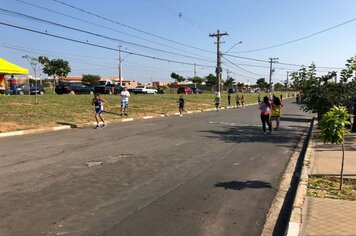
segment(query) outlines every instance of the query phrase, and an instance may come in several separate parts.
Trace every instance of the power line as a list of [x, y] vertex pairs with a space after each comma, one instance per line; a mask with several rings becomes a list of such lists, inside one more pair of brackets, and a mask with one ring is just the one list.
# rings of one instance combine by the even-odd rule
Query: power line
[[152, 43], [169, 48], [179, 51], [192, 54], [193, 55], [200, 56], [202, 56], [191, 52], [190, 52], [165, 44], [155, 41], [145, 38], [132, 34], [118, 30], [114, 28], [108, 27], [104, 25], [99, 24], [89, 21], [76, 17], [66, 14], [56, 11], [31, 3], [21, 0], [14, 0], [21, 3], [50, 12], [63, 16], [73, 19], [92, 25], [99, 27], [115, 32], [129, 36], [142, 40]]
[[200, 60], [202, 61], [213, 62], [212, 60], [208, 60], [200, 58], [182, 54], [168, 51], [151, 47], [126, 41], [101, 34], [96, 33], [88, 31], [73, 27], [68, 26], [50, 21], [43, 19], [24, 14], [22, 13], [0, 8], [0, 12], [2, 12], [6, 14], [14, 15], [37, 21], [48, 24], [55, 25], [55, 26], [64, 28], [91, 35], [109, 40], [122, 43], [131, 45], [144, 48], [161, 52], [178, 56], [186, 57], [188, 58]]
[[[18, 29], [31, 32], [48, 36], [61, 39], [68, 41], [75, 42], [77, 43], [95, 47], [112, 51], [120, 51], [116, 48], [113, 48], [106, 46], [101, 45], [87, 42], [62, 36], [49, 33], [47, 33], [32, 29], [2, 22], [0, 22], [0, 25], [8, 26], [9, 27]], [[151, 56], [139, 53], [129, 51], [125, 50], [122, 50], [122, 52], [138, 56], [152, 59], [156, 60], [165, 61], [169, 63], [175, 63], [185, 65], [194, 65], [194, 63], [185, 62], [169, 59], [158, 57]], [[214, 68], [214, 66], [198, 64], [196, 65], [200, 66]]]
[[234, 53], [243, 53], [259, 51], [266, 50], [282, 46], [297, 42], [314, 36], [328, 31], [339, 27], [352, 22], [356, 20], [356, 18], [353, 18], [353, 19], [346, 21], [336, 25], [314, 33], [289, 41], [271, 46], [266, 47], [257, 49], [248, 50], [244, 51], [236, 52]]
[[248, 70], [242, 67], [226, 58], [227, 57], [222, 56], [223, 58], [231, 64], [242, 70], [251, 74], [257, 75], [261, 76], [262, 75]]
[[130, 26], [119, 22], [91, 12], [83, 9], [66, 3], [59, 0], [51, 0], [71, 8], [85, 13], [96, 17], [109, 22], [122, 26], [141, 33], [152, 36], [153, 37], [173, 43], [190, 48], [197, 50], [206, 52], [211, 53], [216, 53], [211, 51], [210, 51], [200, 48], [183, 43], [172, 40], [155, 34], [139, 29], [135, 27]]

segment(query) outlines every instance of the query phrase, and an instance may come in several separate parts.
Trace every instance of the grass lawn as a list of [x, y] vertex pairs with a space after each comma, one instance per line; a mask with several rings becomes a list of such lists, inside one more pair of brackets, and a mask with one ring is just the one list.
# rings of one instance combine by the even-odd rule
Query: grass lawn
[[312, 197], [338, 199], [356, 201], [356, 179], [344, 179], [343, 189], [340, 192], [339, 187], [339, 178], [333, 177], [315, 177], [313, 176], [309, 178], [308, 185], [308, 190], [307, 195]]
[[[16, 130], [29, 129], [57, 126], [63, 123], [72, 123], [77, 124], [95, 121], [93, 109], [91, 105], [92, 95], [57, 95], [47, 94], [43, 96], [38, 96], [38, 104], [34, 105], [35, 97], [26, 95], [20, 96], [0, 96], [0, 132], [7, 132]], [[129, 106], [129, 116], [134, 118], [148, 115], [172, 113], [178, 112], [178, 99], [180, 95], [176, 94], [164, 94], [162, 95], [156, 94], [154, 95], [131, 95]], [[186, 103], [186, 109], [191, 110], [214, 108], [214, 93], [207, 93], [205, 94], [200, 94], [184, 95]], [[109, 113], [104, 113], [104, 117], [108, 120], [116, 120], [122, 118], [118, 115], [120, 112], [120, 96], [116, 95], [101, 95], [107, 102], [104, 109]], [[245, 98], [246, 104], [257, 102], [257, 94], [245, 94]], [[227, 94], [222, 94], [222, 106], [227, 106]], [[231, 100], [232, 105], [235, 104], [235, 95], [232, 95]]]

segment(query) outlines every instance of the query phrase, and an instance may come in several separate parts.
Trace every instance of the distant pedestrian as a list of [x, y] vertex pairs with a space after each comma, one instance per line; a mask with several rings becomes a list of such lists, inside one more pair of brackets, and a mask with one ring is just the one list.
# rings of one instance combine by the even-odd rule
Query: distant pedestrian
[[284, 100], [283, 99], [283, 94], [280, 94], [280, 101]]
[[93, 99], [92, 102], [92, 106], [94, 106], [95, 110], [95, 116], [97, 123], [96, 128], [98, 128], [100, 127], [99, 123], [99, 119], [103, 122], [103, 126], [101, 127], [105, 127], [106, 125], [106, 123], [102, 115], [103, 111], [104, 111], [104, 107], [103, 107], [106, 102], [106, 100], [100, 98], [98, 94], [95, 94]]
[[231, 102], [231, 95], [232, 94], [228, 93], [228, 106], [230, 106]]
[[127, 91], [127, 87], [124, 87], [123, 91], [121, 91], [121, 115], [120, 113], [121, 117], [123, 115], [128, 116], [128, 107], [130, 94], [128, 90]]
[[185, 105], [185, 101], [183, 97], [184, 96], [180, 96], [179, 101], [178, 99], [179, 107], [179, 112], [181, 117], [182, 115], [183, 114], [181, 113], [186, 112]]
[[261, 97], [260, 92], [257, 97], [258, 103], [259, 105], [261, 102]]
[[272, 126], [270, 122], [270, 119], [271, 105], [267, 96], [266, 95], [263, 99], [263, 102], [260, 104], [259, 109], [261, 110], [261, 114], [260, 115], [262, 123], [262, 128], [265, 135], [266, 133], [266, 124], [267, 124], [269, 129], [269, 133], [273, 132], [272, 131]]
[[240, 98], [238, 94], [236, 94], [236, 99], [235, 97], [236, 101], [236, 103], [237, 109], [239, 107], [240, 103]]
[[216, 110], [218, 111], [220, 106], [221, 100], [220, 96], [218, 95], [216, 95], [215, 100], [214, 98]]
[[240, 99], [242, 108], [244, 108], [245, 100], [244, 95], [242, 95]]
[[280, 123], [281, 109], [283, 106], [282, 102], [281, 101], [278, 97], [275, 96], [271, 105], [271, 113], [270, 122], [272, 126], [272, 120], [276, 120], [276, 128], [275, 126], [274, 130], [278, 130]]

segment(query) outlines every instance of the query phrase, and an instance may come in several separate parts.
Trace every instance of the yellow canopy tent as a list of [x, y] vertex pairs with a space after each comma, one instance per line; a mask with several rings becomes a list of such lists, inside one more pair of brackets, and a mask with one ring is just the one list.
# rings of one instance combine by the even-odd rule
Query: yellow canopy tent
[[28, 69], [26, 69], [11, 63], [1, 58], [0, 59], [0, 90], [4, 90], [5, 88], [5, 76], [3, 75], [10, 74], [23, 75], [27, 75], [29, 74]]
[[26, 69], [11, 63], [1, 58], [0, 59], [0, 74], [18, 74], [25, 75], [29, 74], [28, 69]]

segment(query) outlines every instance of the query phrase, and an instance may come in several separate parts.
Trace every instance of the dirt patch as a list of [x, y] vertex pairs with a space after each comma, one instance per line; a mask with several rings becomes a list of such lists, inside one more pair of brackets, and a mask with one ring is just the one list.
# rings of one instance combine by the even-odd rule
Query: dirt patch
[[15, 122], [0, 122], [0, 133], [13, 131], [20, 130], [24, 128], [24, 126], [19, 124]]
[[356, 201], [356, 179], [344, 179], [343, 189], [340, 192], [339, 187], [339, 182], [340, 178], [334, 177], [320, 177], [310, 176], [308, 183], [308, 190], [307, 195], [311, 197], [324, 198], [336, 199]]

